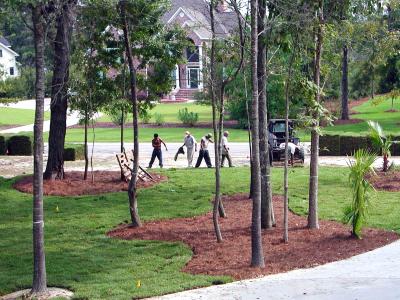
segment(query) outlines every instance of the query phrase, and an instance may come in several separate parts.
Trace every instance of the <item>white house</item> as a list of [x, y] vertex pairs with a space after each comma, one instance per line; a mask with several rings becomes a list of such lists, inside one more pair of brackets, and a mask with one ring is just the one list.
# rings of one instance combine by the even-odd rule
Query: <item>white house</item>
[[11, 77], [15, 77], [19, 76], [19, 72], [18, 65], [16, 59], [19, 55], [14, 51], [11, 49], [11, 45], [4, 37], [0, 36], [0, 78], [3, 79]]

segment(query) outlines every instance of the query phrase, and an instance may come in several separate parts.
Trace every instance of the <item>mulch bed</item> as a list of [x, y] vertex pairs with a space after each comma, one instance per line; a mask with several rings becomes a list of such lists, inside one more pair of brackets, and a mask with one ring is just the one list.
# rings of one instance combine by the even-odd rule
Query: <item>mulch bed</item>
[[[160, 126], [156, 124], [151, 123], [149, 124], [144, 124], [142, 123], [138, 125], [141, 128], [186, 128], [191, 127], [180, 123], [165, 123]], [[96, 122], [94, 126], [96, 127], [94, 128], [120, 128], [120, 126], [115, 124], [111, 122]], [[192, 127], [195, 128], [212, 128], [212, 122], [198, 122]], [[224, 121], [224, 127], [227, 128], [235, 128], [238, 126], [238, 122], [235, 120], [226, 120], [228, 121]], [[78, 125], [69, 126], [68, 128], [84, 128], [84, 125], [80, 125], [76, 124]], [[132, 128], [133, 125], [130, 123], [126, 123], [128, 124], [124, 124], [125, 128]]]
[[386, 110], [385, 112], [392, 113], [399, 112], [399, 110], [393, 109], [388, 109], [390, 110]]
[[218, 245], [213, 231], [212, 214], [208, 213], [202, 216], [150, 222], [145, 223], [142, 228], [131, 228], [127, 225], [123, 225], [109, 232], [108, 236], [127, 240], [138, 239], [150, 240], [179, 241], [190, 246], [194, 254], [192, 258], [182, 270], [194, 274], [227, 275], [232, 276], [236, 279], [252, 278], [267, 274], [279, 273], [300, 268], [307, 268], [347, 258], [383, 246], [396, 240], [400, 237], [396, 233], [375, 229], [363, 229], [363, 240], [358, 240], [350, 237], [350, 228], [342, 224], [331, 221], [320, 221], [320, 230], [310, 230], [306, 228], [307, 220], [303, 217], [290, 213], [289, 222], [289, 244], [282, 243], [282, 214], [283, 204], [282, 197], [274, 197], [274, 202], [277, 221], [277, 227], [263, 232], [263, 246], [266, 265], [265, 269], [250, 268], [251, 244], [250, 231], [252, 202], [244, 195], [236, 195], [229, 197], [224, 197], [224, 204], [229, 218], [220, 220], [224, 241]]
[[367, 176], [367, 177], [370, 182], [375, 188], [377, 190], [382, 190], [392, 192], [399, 192], [400, 190], [400, 171], [391, 171], [385, 172], [381, 171], [377, 171], [375, 176]]
[[357, 119], [341, 120], [339, 119], [334, 121], [334, 125], [341, 125], [356, 124], [361, 123], [366, 121], [361, 119]]
[[[83, 172], [73, 171], [75, 172], [65, 172], [65, 180], [44, 180], [43, 185], [44, 191], [44, 195], [65, 196], [94, 195], [111, 192], [127, 191], [128, 186], [128, 182], [121, 181], [120, 176], [120, 172], [116, 171], [94, 171], [94, 182], [91, 181], [91, 172], [88, 173], [88, 179], [83, 181]], [[32, 185], [32, 175], [22, 178], [14, 183], [13, 187], [19, 191], [31, 194], [33, 190]], [[138, 188], [144, 188], [152, 186], [167, 179], [167, 177], [156, 174], [151, 174], [155, 180], [145, 182], [138, 180]]]

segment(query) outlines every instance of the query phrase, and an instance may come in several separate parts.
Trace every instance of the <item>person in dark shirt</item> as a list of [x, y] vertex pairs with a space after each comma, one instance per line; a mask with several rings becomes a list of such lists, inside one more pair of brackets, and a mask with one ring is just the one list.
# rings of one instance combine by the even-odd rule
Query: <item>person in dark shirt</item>
[[156, 132], [152, 141], [153, 150], [150, 162], [148, 168], [152, 168], [152, 166], [154, 162], [156, 157], [158, 158], [160, 168], [164, 167], [163, 166], [162, 154], [161, 145], [163, 144], [165, 148], [166, 151], [168, 151], [167, 147], [163, 140], [159, 138], [158, 134]]

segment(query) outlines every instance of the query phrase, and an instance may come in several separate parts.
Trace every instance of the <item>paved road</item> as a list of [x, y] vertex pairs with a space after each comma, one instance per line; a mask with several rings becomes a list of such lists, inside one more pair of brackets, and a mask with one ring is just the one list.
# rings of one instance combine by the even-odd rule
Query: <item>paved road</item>
[[375, 300], [379, 299], [392, 300], [400, 300], [400, 240], [384, 247], [341, 261], [335, 262], [309, 269], [304, 269], [273, 275], [251, 280], [245, 280], [223, 285], [197, 289], [165, 296], [152, 298], [162, 300], [199, 300], [216, 299], [223, 300], [234, 299], [253, 300], [258, 299], [279, 300], [283, 299], [332, 300]]

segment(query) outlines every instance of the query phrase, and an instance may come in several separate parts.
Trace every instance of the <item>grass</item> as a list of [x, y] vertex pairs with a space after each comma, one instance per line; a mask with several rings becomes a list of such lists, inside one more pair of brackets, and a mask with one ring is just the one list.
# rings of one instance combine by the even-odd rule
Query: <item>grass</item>
[[[150, 122], [155, 122], [154, 114], [161, 114], [164, 118], [164, 122], [171, 123], [182, 123], [178, 118], [178, 111], [187, 107], [189, 112], [194, 112], [198, 113], [199, 117], [199, 122], [212, 122], [212, 111], [211, 106], [207, 105], [201, 105], [193, 103], [173, 103], [169, 104], [161, 103], [155, 106], [151, 111], [149, 111], [152, 116]], [[111, 122], [111, 118], [105, 114], [97, 120], [100, 122]]]
[[[213, 128], [166, 128], [162, 127], [156, 128], [139, 128], [139, 138], [140, 142], [151, 142], [154, 133], [158, 133], [160, 136], [166, 143], [171, 142], [183, 142], [184, 133], [187, 129], [192, 133], [199, 142], [202, 136], [203, 136], [209, 132], [213, 132]], [[96, 142], [120, 142], [120, 130], [117, 128], [95, 128]], [[248, 134], [246, 130], [236, 129], [229, 129], [230, 135], [230, 142], [248, 142]], [[84, 138], [84, 130], [79, 128], [80, 129], [67, 129], [66, 142], [83, 142]], [[133, 132], [132, 128], [125, 129], [125, 136], [124, 140], [128, 142], [133, 142]], [[92, 137], [91, 128], [88, 135], [90, 140]], [[45, 133], [45, 141], [48, 137], [48, 133]]]
[[[128, 299], [169, 293], [197, 287], [211, 285], [214, 280], [230, 281], [230, 277], [215, 277], [182, 273], [180, 270], [191, 257], [192, 253], [188, 247], [182, 244], [151, 241], [126, 241], [111, 239], [104, 235], [107, 231], [129, 218], [127, 198], [126, 193], [110, 193], [97, 196], [63, 197], [46, 197], [44, 203], [46, 221], [45, 225], [46, 261], [49, 286], [61, 286], [73, 290], [78, 299]], [[0, 295], [30, 286], [32, 277], [31, 226], [32, 201], [31, 196], [19, 193], [11, 188], [14, 179], [0, 179], [0, 200], [2, 204], [0, 212], [0, 271]], [[139, 211], [144, 221], [160, 219], [193, 216], [205, 213], [211, 209], [210, 199], [213, 191], [213, 170], [203, 169], [189, 170], [169, 170], [164, 172], [169, 178], [168, 182], [139, 192]], [[319, 209], [321, 218], [328, 219], [341, 220], [343, 208], [352, 200], [347, 182], [348, 170], [344, 168], [331, 168], [325, 167], [320, 169]], [[369, 219], [369, 226], [395, 230], [400, 233], [400, 210], [399, 193], [379, 192]], [[296, 213], [305, 214], [307, 210], [308, 180], [308, 168], [297, 168], [290, 171], [290, 206]], [[222, 185], [224, 194], [230, 194], [248, 191], [249, 175], [249, 168], [222, 169]], [[282, 169], [273, 168], [273, 183], [274, 193], [282, 193]], [[141, 280], [142, 287], [136, 288], [137, 280]], [[60, 211], [56, 212], [57, 205]]]
[[[21, 109], [5, 107], [0, 107], [0, 126], [7, 125], [15, 125], [19, 126], [33, 124], [34, 122], [34, 117], [35, 111], [30, 109]], [[49, 120], [50, 118], [50, 112], [46, 111], [45, 114], [45, 120]]]
[[[377, 121], [383, 128], [386, 134], [400, 135], [400, 101], [398, 98], [394, 103], [394, 108], [398, 112], [384, 112], [391, 109], [391, 98], [387, 96], [378, 96], [375, 101], [370, 100], [352, 109], [359, 113], [351, 116], [353, 118], [361, 119], [366, 121], [369, 120]], [[324, 128], [324, 132], [329, 134], [350, 135], [355, 136], [364, 135], [368, 135], [368, 126], [366, 122], [361, 123], [336, 126]], [[377, 105], [373, 104], [376, 100], [379, 104]]]

